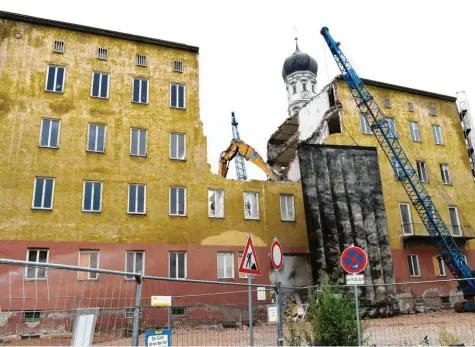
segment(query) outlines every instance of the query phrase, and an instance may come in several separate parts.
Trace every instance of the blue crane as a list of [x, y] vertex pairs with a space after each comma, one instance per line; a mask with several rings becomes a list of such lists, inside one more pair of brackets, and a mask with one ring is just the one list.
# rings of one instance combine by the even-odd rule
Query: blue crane
[[[441, 217], [425, 187], [420, 181], [413, 166], [410, 162], [400, 143], [392, 129], [389, 122], [375, 101], [373, 96], [364, 84], [340, 48], [340, 43], [335, 41], [329, 33], [328, 28], [322, 27], [321, 32], [355, 101], [357, 106], [370, 126], [382, 150], [390, 162], [394, 170], [437, 248], [442, 258], [456, 279], [460, 279], [459, 286], [463, 293], [465, 299], [471, 299], [475, 297], [475, 281], [462, 253]], [[473, 303], [466, 302], [463, 307], [468, 310], [475, 308]]]
[[[245, 163], [245, 158], [241, 152], [240, 150], [235, 158], [235, 163], [236, 173], [237, 179], [242, 181], [247, 180], [247, 175]], [[236, 120], [234, 112], [232, 112], [232, 128], [233, 140], [241, 140], [240, 137], [238, 127], [238, 123]]]

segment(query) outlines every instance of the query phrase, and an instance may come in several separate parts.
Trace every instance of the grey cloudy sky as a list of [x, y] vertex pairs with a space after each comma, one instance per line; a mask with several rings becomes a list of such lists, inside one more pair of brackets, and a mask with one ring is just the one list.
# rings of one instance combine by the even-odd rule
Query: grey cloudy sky
[[[361, 77], [372, 79], [455, 96], [457, 91], [465, 90], [473, 107], [475, 107], [475, 73], [471, 64], [475, 50], [475, 25], [473, 6], [469, 1], [344, 1], [245, 1], [119, 1], [77, 1], [1, 0], [0, 6], [2, 10], [180, 42], [200, 47], [200, 110], [208, 143], [208, 161], [216, 173], [220, 152], [227, 147], [231, 139], [230, 112], [235, 111], [238, 118], [242, 138], [265, 157], [267, 139], [287, 116], [286, 94], [281, 74], [283, 61], [294, 51], [293, 26], [298, 28], [300, 49], [314, 57], [319, 65], [318, 90], [339, 72], [319, 32], [322, 26], [327, 26], [334, 38], [342, 43], [342, 48]], [[264, 179], [264, 175], [251, 164], [246, 164], [250, 178]], [[235, 177], [233, 166], [229, 177]]]

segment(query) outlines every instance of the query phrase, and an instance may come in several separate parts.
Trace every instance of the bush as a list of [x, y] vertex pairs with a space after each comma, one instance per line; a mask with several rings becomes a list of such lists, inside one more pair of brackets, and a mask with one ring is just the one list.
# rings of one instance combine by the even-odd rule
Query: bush
[[307, 317], [311, 324], [311, 331], [303, 333], [307, 344], [313, 346], [319, 345], [330, 346], [341, 346], [358, 345], [358, 337], [357, 324], [355, 314], [355, 302], [350, 294], [329, 285], [326, 285], [324, 290], [320, 293], [314, 292], [310, 298]]

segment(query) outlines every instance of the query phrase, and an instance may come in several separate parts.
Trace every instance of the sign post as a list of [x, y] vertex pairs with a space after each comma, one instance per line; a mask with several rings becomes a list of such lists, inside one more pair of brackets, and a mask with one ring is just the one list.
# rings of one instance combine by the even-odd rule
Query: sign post
[[361, 331], [359, 313], [359, 307], [357, 285], [364, 285], [364, 275], [359, 275], [365, 268], [368, 261], [367, 256], [364, 250], [358, 247], [352, 246], [344, 250], [341, 256], [340, 261], [341, 265], [345, 271], [349, 273], [349, 275], [346, 275], [346, 285], [354, 285], [355, 306], [357, 326], [358, 336], [358, 346], [361, 346]]
[[[276, 307], [277, 311], [277, 320], [276, 324], [277, 332], [277, 346], [283, 346], [282, 309], [282, 296], [278, 273], [282, 267], [283, 263], [283, 252], [282, 247], [279, 241], [275, 237], [274, 239], [271, 248], [270, 256], [272, 265], [274, 269], [273, 276], [274, 274], [274, 282], [277, 287], [277, 303]], [[270, 318], [270, 314], [268, 310], [268, 315]]]
[[252, 347], [254, 342], [253, 335], [253, 329], [252, 294], [252, 275], [261, 275], [261, 273], [256, 253], [249, 234], [248, 237], [239, 268], [239, 272], [246, 273], [248, 277], [248, 301], [249, 321], [250, 339], [249, 343]]

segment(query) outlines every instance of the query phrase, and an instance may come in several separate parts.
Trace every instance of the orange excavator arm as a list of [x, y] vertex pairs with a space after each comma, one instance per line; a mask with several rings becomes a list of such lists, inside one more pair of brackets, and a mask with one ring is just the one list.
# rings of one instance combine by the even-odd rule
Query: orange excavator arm
[[259, 154], [249, 145], [240, 140], [233, 139], [229, 147], [224, 151], [222, 153], [220, 158], [219, 173], [221, 176], [226, 177], [229, 169], [229, 164], [234, 158], [238, 153], [241, 153], [247, 161], [251, 162], [257, 166], [263, 171], [264, 171], [270, 180], [275, 181], [283, 181], [283, 176], [276, 172], [268, 165], [265, 162]]

